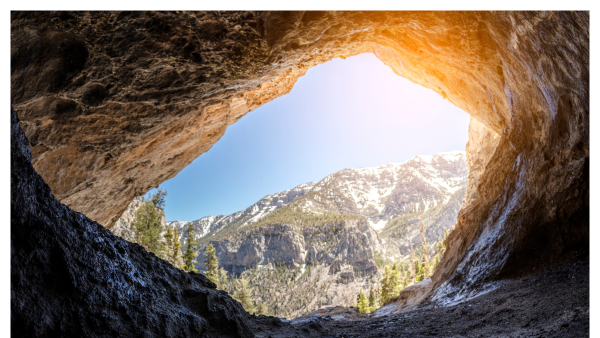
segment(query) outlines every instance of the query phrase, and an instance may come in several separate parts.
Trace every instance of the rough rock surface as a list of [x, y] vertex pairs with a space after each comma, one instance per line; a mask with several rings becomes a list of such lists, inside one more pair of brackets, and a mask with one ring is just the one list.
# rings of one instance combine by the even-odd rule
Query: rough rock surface
[[237, 337], [253, 337], [246, 313], [240, 304], [229, 297], [225, 292], [216, 290], [215, 285], [200, 274], [184, 273], [137, 245], [116, 237], [108, 230], [80, 213], [73, 211], [56, 200], [48, 187], [32, 167], [29, 145], [19, 125], [17, 115], [11, 110], [11, 334], [15, 337], [140, 337], [226, 336]]
[[324, 225], [320, 228], [304, 228], [304, 238], [307, 245], [306, 264], [312, 261], [329, 265], [333, 265], [337, 262], [341, 264], [348, 264], [362, 272], [371, 273], [377, 272], [374, 254], [381, 250], [382, 242], [377, 233], [366, 221], [357, 221], [349, 220], [338, 223]]
[[482, 123], [471, 116], [469, 127], [469, 140], [466, 146], [467, 150], [467, 161], [469, 170], [467, 191], [463, 201], [463, 206], [467, 206], [478, 198], [477, 188], [479, 185], [480, 179], [485, 170], [486, 166], [493, 155], [500, 139], [500, 135], [488, 128]]
[[475, 295], [492, 281], [531, 273], [534, 268], [550, 264], [563, 254], [589, 245], [589, 12], [326, 12], [124, 13], [11, 12], [11, 99], [33, 148], [33, 165], [63, 203], [110, 227], [134, 197], [170, 178], [214, 144], [223, 134], [226, 127], [257, 107], [288, 92], [309, 67], [337, 57], [372, 51], [402, 77], [434, 90], [500, 135], [499, 143], [480, 176], [476, 200], [462, 209], [456, 230], [448, 237], [446, 253], [432, 279], [433, 300], [442, 302]]
[[[238, 274], [256, 265], [276, 264], [283, 263], [290, 267], [298, 267], [311, 262], [328, 265], [332, 265], [336, 262], [351, 265], [361, 271], [373, 273], [378, 270], [373, 256], [381, 247], [381, 240], [375, 231], [370, 227], [366, 221], [343, 221], [339, 223], [328, 224], [318, 229], [312, 228], [298, 229], [292, 225], [284, 224], [258, 228], [240, 233], [241, 240], [221, 240], [208, 242], [215, 247], [220, 266], [231, 272]], [[198, 268], [203, 269], [202, 263], [198, 262]]]
[[220, 265], [230, 272], [239, 273], [255, 265], [265, 265], [269, 263], [282, 263], [294, 267], [304, 264], [306, 255], [304, 239], [292, 225], [275, 225], [270, 227], [254, 229], [241, 234], [244, 239], [237, 243], [226, 240], [222, 241], [211, 241], [216, 250]]

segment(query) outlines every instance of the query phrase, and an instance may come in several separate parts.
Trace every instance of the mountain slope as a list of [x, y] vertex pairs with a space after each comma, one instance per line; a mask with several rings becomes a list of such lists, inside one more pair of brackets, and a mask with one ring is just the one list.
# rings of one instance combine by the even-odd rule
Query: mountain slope
[[391, 218], [416, 212], [418, 202], [424, 211], [448, 202], [452, 196], [466, 186], [468, 171], [464, 152], [456, 151], [427, 156], [417, 156], [403, 163], [389, 164], [383, 166], [341, 170], [317, 182], [306, 183], [292, 189], [266, 196], [255, 204], [244, 210], [231, 215], [209, 216], [193, 222], [185, 221], [166, 222], [171, 226], [175, 226], [183, 230], [192, 222], [197, 239], [205, 238], [202, 242], [224, 238], [257, 222], [294, 201], [296, 207], [307, 213], [320, 214], [326, 213], [358, 215], [364, 216], [374, 229], [381, 230]]

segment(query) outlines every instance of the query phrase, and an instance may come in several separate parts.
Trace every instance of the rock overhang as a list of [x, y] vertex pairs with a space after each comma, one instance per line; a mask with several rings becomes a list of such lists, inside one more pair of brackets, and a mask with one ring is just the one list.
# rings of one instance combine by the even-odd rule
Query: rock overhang
[[[447, 241], [448, 251], [432, 279], [434, 291], [442, 285], [447, 295], [479, 287], [486, 281], [525, 272], [537, 264], [546, 264], [563, 251], [589, 242], [589, 12], [332, 12], [72, 13], [68, 15], [13, 12], [11, 43], [11, 97], [32, 146], [33, 164], [61, 202], [110, 227], [132, 198], [169, 179], [216, 143], [227, 127], [248, 112], [290, 91], [296, 80], [312, 66], [339, 57], [372, 52], [399, 75], [435, 91], [471, 115], [478, 127], [473, 129], [468, 154], [471, 174], [468, 195], [474, 197], [461, 211], [456, 229]], [[62, 51], [47, 52], [50, 43], [64, 47]], [[35, 87], [25, 86], [33, 79], [39, 80]]]

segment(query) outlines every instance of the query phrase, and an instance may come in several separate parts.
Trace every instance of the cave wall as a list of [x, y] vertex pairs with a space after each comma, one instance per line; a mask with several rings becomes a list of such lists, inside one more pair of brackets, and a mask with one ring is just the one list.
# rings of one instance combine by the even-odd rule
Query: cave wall
[[241, 305], [201, 274], [186, 273], [148, 252], [140, 245], [123, 240], [99, 224], [61, 204], [32, 166], [30, 147], [15, 112], [11, 110], [11, 337], [253, 337], [247, 314]]
[[471, 200], [460, 213], [456, 229], [448, 239], [448, 250], [432, 280], [438, 297], [457, 297], [484, 287], [488, 281], [521, 273], [546, 263], [569, 248], [589, 242], [589, 13], [585, 12], [104, 12], [85, 13], [11, 12], [11, 100], [32, 147], [33, 165], [61, 202], [110, 228], [133, 198], [168, 180], [208, 149], [222, 136], [227, 126], [259, 106], [289, 92], [296, 80], [312, 66], [334, 58], [372, 52], [399, 75], [435, 91], [468, 113], [490, 133], [476, 146], [471, 134], [469, 150], [473, 180], [470, 184]]

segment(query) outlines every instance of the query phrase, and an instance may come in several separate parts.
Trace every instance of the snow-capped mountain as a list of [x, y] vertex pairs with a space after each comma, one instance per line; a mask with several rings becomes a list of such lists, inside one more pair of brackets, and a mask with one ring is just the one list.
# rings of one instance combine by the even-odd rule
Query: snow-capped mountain
[[283, 207], [293, 200], [302, 196], [312, 189], [315, 183], [311, 182], [300, 185], [292, 189], [289, 189], [278, 193], [267, 195], [256, 203], [244, 210], [228, 215], [207, 216], [195, 221], [173, 221], [165, 223], [169, 226], [177, 227], [180, 235], [184, 235], [184, 230], [191, 222], [198, 239], [213, 231], [217, 231], [227, 225], [236, 225], [243, 226], [257, 221], [268, 214]]
[[[174, 226], [180, 229], [179, 233], [183, 236], [185, 227], [191, 222], [198, 238], [216, 234], [225, 228], [242, 230], [248, 225], [256, 222], [275, 211], [284, 207], [294, 200], [295, 207], [301, 207], [303, 211], [315, 214], [327, 212], [360, 215], [364, 216], [375, 230], [382, 230], [391, 218], [396, 218], [416, 212], [418, 203], [425, 213], [431, 209], [457, 199], [462, 200], [467, 183], [468, 170], [464, 151], [454, 151], [435, 155], [417, 156], [403, 163], [393, 163], [381, 166], [341, 170], [317, 182], [306, 183], [285, 191], [266, 196], [245, 210], [230, 215], [208, 216], [196, 221], [182, 221], [166, 222], [170, 226]], [[463, 195], [453, 198], [457, 194]]]

